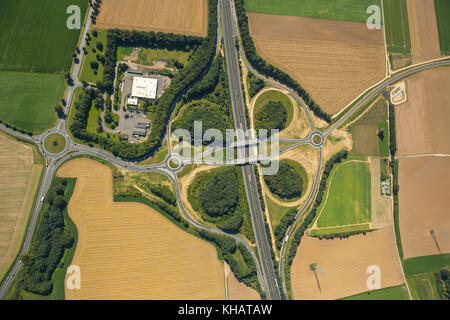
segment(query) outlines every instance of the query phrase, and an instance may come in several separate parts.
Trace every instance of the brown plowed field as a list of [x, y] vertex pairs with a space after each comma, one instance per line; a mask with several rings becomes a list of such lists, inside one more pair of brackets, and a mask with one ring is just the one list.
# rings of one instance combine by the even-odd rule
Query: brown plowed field
[[[420, 158], [399, 159], [399, 183], [400, 187], [399, 196], [399, 205], [400, 213], [399, 218], [402, 243], [405, 258], [450, 252], [450, 217], [449, 213], [450, 203], [450, 157], [422, 157]], [[434, 230], [437, 246], [430, 232], [430, 230]], [[438, 245], [441, 252], [438, 251]]]
[[81, 273], [81, 290], [65, 290], [66, 299], [225, 299], [225, 289], [223, 264], [218, 261], [216, 250], [211, 244], [181, 230], [153, 209], [140, 203], [113, 202], [112, 193], [112, 173], [110, 168], [90, 159], [77, 159], [64, 164], [58, 171], [59, 177], [77, 177], [77, 183], [67, 211], [78, 228], [78, 242], [72, 265], [79, 265]]
[[406, 80], [407, 102], [396, 107], [396, 126], [398, 155], [411, 155], [433, 153], [443, 153], [450, 154], [450, 110], [449, 106], [450, 96], [450, 68], [443, 68], [429, 70], [416, 74]]
[[[378, 266], [381, 270], [381, 288], [398, 285], [404, 283], [396, 250], [394, 235], [392, 226], [363, 235], [354, 236], [347, 239], [322, 240], [305, 236], [302, 240], [293, 262], [291, 271], [292, 287], [294, 299], [337, 299], [368, 291], [367, 284], [368, 277], [367, 268], [372, 265]], [[316, 263], [317, 267], [316, 273], [320, 287], [320, 291], [313, 272], [309, 269], [311, 263]]]
[[378, 129], [378, 121], [364, 121], [363, 123], [358, 123], [352, 127], [352, 133], [354, 140], [353, 151], [360, 154], [372, 155], [379, 156], [379, 144], [377, 135]]
[[383, 30], [369, 30], [364, 23], [355, 23], [297, 17], [248, 13], [251, 34], [255, 42], [258, 53], [269, 62], [277, 66], [297, 80], [311, 95], [324, 111], [333, 114], [339, 111], [365, 90], [385, 77], [386, 61], [383, 34]]
[[100, 7], [100, 13], [97, 19], [96, 28], [103, 29], [119, 28], [120, 29], [133, 30], [169, 32], [199, 36], [206, 36], [207, 28], [207, 0], [172, 0], [168, 1], [154, 0], [103, 0]]
[[413, 60], [413, 64], [441, 57], [440, 47], [434, 0], [407, 0], [408, 16], [410, 32], [411, 46]]
[[40, 174], [43, 168], [43, 165], [35, 163], [33, 152], [31, 145], [21, 143], [5, 134], [0, 133], [0, 224], [0, 278], [1, 280], [19, 252], [20, 246], [24, 236], [29, 215], [31, 211], [34, 198], [38, 188]]

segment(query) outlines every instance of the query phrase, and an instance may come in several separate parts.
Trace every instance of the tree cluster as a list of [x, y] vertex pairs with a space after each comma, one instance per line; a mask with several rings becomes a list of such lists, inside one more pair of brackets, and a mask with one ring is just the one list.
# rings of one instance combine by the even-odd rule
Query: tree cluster
[[248, 90], [249, 92], [250, 98], [252, 98], [261, 90], [265, 87], [265, 84], [263, 80], [250, 73], [248, 73], [248, 80], [249, 86]]
[[169, 187], [165, 185], [157, 184], [152, 184], [148, 185], [148, 187], [151, 192], [157, 196], [161, 198], [169, 204], [172, 205], [176, 205], [177, 201], [175, 195]]
[[303, 191], [303, 179], [302, 177], [291, 164], [280, 160], [279, 164], [279, 168], [278, 172], [274, 175], [265, 175], [264, 180], [268, 186], [271, 192], [276, 195], [283, 199], [291, 199], [296, 198], [301, 196]]
[[291, 225], [295, 218], [297, 214], [297, 210], [296, 208], [292, 208], [283, 216], [274, 231], [274, 234], [276, 242], [277, 249], [280, 250], [282, 246], [284, 238], [284, 237], [289, 226]]
[[397, 149], [396, 142], [396, 133], [395, 114], [395, 108], [393, 104], [389, 103], [389, 128], [390, 144], [389, 142], [390, 152], [391, 156], [394, 157], [396, 153]]
[[251, 65], [260, 73], [268, 77], [272, 78], [289, 87], [293, 88], [296, 93], [300, 96], [314, 113], [316, 116], [329, 123], [332, 121], [331, 116], [325, 112], [318, 106], [304, 89], [300, 85], [300, 84], [289, 75], [276, 67], [268, 63], [258, 55], [249, 31], [248, 17], [247, 17], [244, 5], [244, 0], [236, 0], [235, 2], [236, 10], [240, 32], [245, 54]]
[[285, 108], [281, 102], [277, 101], [269, 101], [258, 110], [255, 115], [255, 129], [258, 130], [262, 129], [266, 129], [270, 132], [271, 129], [276, 129], [281, 130], [285, 128], [287, 119], [287, 112]]
[[59, 264], [66, 248], [72, 247], [74, 239], [70, 231], [65, 225], [63, 212], [66, 208], [67, 203], [65, 197], [65, 193], [67, 189], [67, 182], [63, 180], [61, 183], [52, 186], [47, 196], [42, 214], [29, 252], [23, 261], [24, 267], [21, 280], [25, 290], [42, 295], [47, 295], [51, 293], [53, 289], [52, 276]]

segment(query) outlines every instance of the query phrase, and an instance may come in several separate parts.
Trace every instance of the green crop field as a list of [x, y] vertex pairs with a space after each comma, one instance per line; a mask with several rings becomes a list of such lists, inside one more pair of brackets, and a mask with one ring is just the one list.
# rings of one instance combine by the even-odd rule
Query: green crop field
[[435, 273], [428, 273], [426, 274], [420, 274], [408, 277], [408, 281], [413, 299], [418, 300], [441, 300], [438, 290], [437, 285], [437, 278]]
[[65, 85], [65, 80], [62, 75], [9, 72], [0, 72], [0, 119], [18, 127], [19, 128], [31, 130], [36, 133], [44, 131], [55, 123], [57, 115], [53, 108], [59, 103], [64, 91]]
[[391, 287], [377, 290], [363, 293], [356, 295], [344, 298], [341, 300], [409, 300], [408, 292], [406, 288], [403, 284], [402, 286]]
[[[83, 81], [94, 83], [103, 79], [103, 64], [99, 62], [96, 57], [97, 54], [105, 55], [107, 30], [105, 30], [103, 31], [97, 31], [97, 37], [94, 37], [91, 31], [91, 40], [86, 47], [87, 51], [87, 55], [85, 55], [83, 59], [83, 63], [80, 74], [80, 80]], [[90, 65], [90, 61], [98, 61], [98, 68], [96, 75]], [[97, 42], [101, 42], [103, 45], [103, 50], [99, 51], [96, 47]], [[94, 48], [95, 52], [92, 52]]]
[[380, 121], [378, 124], [378, 130], [383, 130], [384, 132], [384, 138], [383, 140], [379, 139], [379, 143], [380, 153], [382, 157], [388, 157], [389, 155], [389, 132], [388, 125], [387, 121]]
[[51, 73], [58, 73], [69, 71], [72, 61], [71, 55], [74, 51], [80, 34], [80, 30], [69, 30], [66, 25], [66, 21], [70, 15], [65, 12], [70, 5], [78, 5], [81, 10], [81, 24], [83, 21], [89, 0], [2, 0], [1, 4], [0, 17], [0, 49], [0, 70]]
[[245, 7], [247, 12], [294, 16], [301, 16], [305, 17], [354, 22], [366, 22], [370, 14], [367, 13], [367, 8], [371, 5], [376, 5], [380, 6], [380, 0], [341, 0], [337, 1], [323, 0], [279, 0], [275, 1], [271, 0], [245, 0]]
[[446, 267], [450, 269], [450, 254], [443, 254], [439, 255], [434, 255], [419, 257], [411, 258], [405, 260], [404, 265], [405, 272], [407, 276], [416, 274], [432, 272], [437, 272]]
[[409, 28], [408, 15], [406, 0], [391, 0], [383, 2], [385, 25], [386, 41], [389, 53], [395, 53], [402, 54], [407, 56], [410, 55], [411, 49]]
[[330, 181], [328, 196], [322, 212], [317, 222], [318, 228], [371, 222], [371, 189], [370, 170], [368, 164], [364, 162], [357, 162], [349, 161], [337, 167], [333, 172]]
[[443, 55], [450, 55], [450, 18], [449, 20], [450, 14], [450, 0], [435, 0], [435, 6], [437, 21], [439, 35], [440, 45], [441, 51]]

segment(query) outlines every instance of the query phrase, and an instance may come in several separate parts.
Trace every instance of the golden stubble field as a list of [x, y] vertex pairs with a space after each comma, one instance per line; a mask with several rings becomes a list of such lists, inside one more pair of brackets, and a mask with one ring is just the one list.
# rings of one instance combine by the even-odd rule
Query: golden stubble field
[[386, 60], [384, 43], [383, 30], [370, 30], [362, 23], [340, 22], [336, 21], [287, 16], [248, 13], [251, 34], [258, 52], [268, 62], [277, 66], [297, 80], [311, 95], [324, 111], [333, 114], [338, 112], [365, 90], [385, 77], [386, 69]]
[[207, 0], [172, 0], [168, 1], [154, 0], [103, 0], [100, 7], [100, 12], [95, 27], [101, 29], [110, 29], [115, 28], [131, 30], [169, 32], [199, 36], [206, 36], [207, 28], [207, 17], [208, 11], [207, 4]]
[[43, 164], [35, 163], [34, 156], [34, 152], [31, 145], [21, 143], [14, 139], [2, 133], [0, 133], [0, 210], [0, 280], [5, 274], [18, 253], [26, 230], [27, 221], [31, 211], [35, 195], [38, 189], [39, 178], [43, 168]]
[[229, 266], [225, 262], [225, 275], [227, 284], [228, 294], [228, 300], [261, 300], [261, 298], [257, 292], [257, 291], [247, 286], [243, 282], [239, 282], [231, 271]]
[[407, 0], [408, 16], [409, 26], [410, 30], [411, 48], [413, 63], [414, 64], [441, 57], [439, 38], [437, 26], [436, 13], [434, 4], [434, 0]]
[[406, 80], [407, 102], [395, 107], [396, 109], [396, 129], [398, 153], [400, 156], [439, 153], [450, 154], [450, 110], [449, 106], [450, 96], [450, 68], [439, 68], [425, 71], [414, 75]]
[[[315, 238], [305, 236], [302, 240], [293, 262], [291, 272], [292, 290], [294, 299], [338, 299], [368, 291], [367, 280], [370, 275], [367, 271], [368, 267], [374, 265], [379, 267], [381, 272], [381, 288], [403, 284], [402, 272], [396, 251], [394, 234], [392, 226], [363, 235], [353, 236], [347, 239], [320, 240]], [[314, 263], [317, 265], [316, 276], [309, 266]]]
[[[400, 187], [399, 196], [399, 202], [400, 215], [399, 215], [401, 239], [405, 258], [406, 258], [450, 252], [450, 218], [449, 214], [450, 200], [450, 157], [422, 157], [420, 158], [408, 158], [399, 160], [399, 183]], [[434, 230], [434, 238], [429, 231]]]
[[65, 164], [58, 170], [58, 177], [77, 177], [77, 183], [68, 207], [69, 215], [78, 228], [79, 238], [72, 265], [79, 265], [81, 272], [81, 290], [65, 290], [66, 299], [199, 299], [225, 299], [224, 271], [223, 264], [219, 262], [215, 248], [211, 244], [181, 230], [153, 209], [140, 203], [113, 202], [112, 193], [112, 173], [109, 167], [89, 159], [76, 159]]

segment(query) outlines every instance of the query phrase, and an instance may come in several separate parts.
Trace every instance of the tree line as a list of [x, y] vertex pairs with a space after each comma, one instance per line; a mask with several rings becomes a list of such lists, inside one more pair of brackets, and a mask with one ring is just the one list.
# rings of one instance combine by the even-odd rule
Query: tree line
[[45, 200], [38, 226], [28, 253], [20, 258], [24, 266], [20, 282], [23, 289], [36, 294], [43, 295], [48, 295], [52, 292], [53, 288], [52, 276], [57, 267], [61, 267], [60, 262], [64, 254], [65, 249], [73, 247], [74, 239], [72, 233], [65, 223], [63, 213], [66, 208], [69, 197], [67, 180], [57, 180], [53, 183]]
[[266, 76], [274, 79], [287, 86], [292, 88], [300, 96], [313, 112], [318, 117], [328, 123], [332, 121], [331, 116], [320, 108], [314, 101], [306, 91], [302, 88], [300, 84], [289, 75], [278, 68], [268, 63], [258, 55], [253, 41], [249, 32], [248, 17], [247, 17], [244, 5], [244, 0], [235, 0], [236, 10], [240, 32], [245, 54], [251, 65], [260, 73]]
[[250, 98], [252, 98], [261, 90], [265, 87], [265, 84], [263, 80], [257, 77], [251, 73], [247, 73], [249, 74], [247, 75], [249, 87], [248, 88]]

